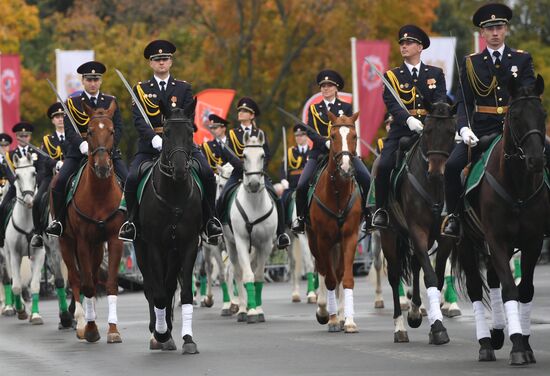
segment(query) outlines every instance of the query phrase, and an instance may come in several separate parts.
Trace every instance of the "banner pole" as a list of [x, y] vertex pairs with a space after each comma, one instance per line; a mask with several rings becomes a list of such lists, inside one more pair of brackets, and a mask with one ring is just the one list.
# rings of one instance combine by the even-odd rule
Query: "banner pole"
[[[359, 98], [358, 81], [357, 70], [356, 47], [356, 40], [355, 36], [350, 38], [351, 44], [351, 50], [352, 72], [352, 89], [353, 109], [354, 113], [359, 111]], [[356, 122], [357, 123], [356, 130], [357, 135], [358, 139], [361, 139], [361, 125], [359, 117]], [[359, 143], [357, 145], [357, 155], [361, 158], [361, 147]]]
[[[4, 88], [0, 87], [0, 132], [4, 132], [3, 115], [3, 89]], [[3, 71], [2, 68], [2, 53], [0, 50], [0, 79], [1, 79]]]

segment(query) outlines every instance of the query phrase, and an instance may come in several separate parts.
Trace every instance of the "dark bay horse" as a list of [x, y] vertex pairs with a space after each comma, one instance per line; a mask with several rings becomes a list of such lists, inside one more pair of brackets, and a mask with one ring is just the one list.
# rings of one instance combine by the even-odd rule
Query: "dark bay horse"
[[115, 175], [111, 158], [114, 142], [114, 129], [112, 117], [116, 109], [114, 100], [108, 109], [93, 109], [85, 105], [85, 110], [90, 118], [87, 135], [90, 152], [76, 191], [67, 211], [66, 229], [59, 239], [62, 256], [68, 270], [68, 278], [77, 307], [75, 314], [77, 320], [82, 311], [82, 307], [78, 301], [81, 291], [84, 295], [84, 308], [86, 325], [83, 333], [77, 325], [77, 337], [85, 339], [89, 342], [96, 342], [101, 338], [95, 321], [96, 317], [94, 303], [98, 275], [104, 252], [104, 242], [108, 247], [108, 276], [106, 284], [106, 290], [108, 297], [109, 312], [108, 319], [109, 327], [107, 337], [107, 343], [118, 343], [122, 341], [117, 328], [117, 317], [116, 308], [118, 288], [118, 271], [124, 244], [118, 238], [118, 230], [124, 220], [124, 215], [119, 209], [122, 192]]
[[[397, 184], [396, 192], [390, 194], [390, 228], [380, 230], [383, 253], [388, 263], [388, 279], [392, 288], [394, 307], [394, 342], [409, 342], [402, 314], [399, 298], [399, 284], [402, 276], [408, 278], [411, 270], [414, 277], [412, 305], [408, 315], [408, 325], [414, 328], [420, 326], [422, 319], [419, 309], [421, 302], [419, 290], [419, 270], [423, 269], [425, 285], [427, 289], [429, 304], [428, 316], [431, 327], [429, 335], [429, 343], [439, 345], [449, 342], [448, 334], [442, 323], [442, 315], [440, 307], [440, 292], [436, 275], [430, 261], [428, 251], [439, 237], [441, 220], [441, 215], [444, 199], [444, 184], [443, 175], [446, 161], [453, 147], [455, 130], [454, 107], [442, 102], [431, 104], [425, 104], [428, 111], [423, 132], [416, 144], [409, 152], [411, 157], [406, 160], [404, 169]], [[412, 248], [414, 257], [409, 253]]]
[[[544, 148], [546, 115], [540, 97], [544, 90], [544, 81], [539, 74], [533, 87], [521, 87], [513, 78], [509, 83], [510, 101], [504, 124], [503, 138], [497, 143], [488, 161], [483, 178], [473, 196], [467, 198], [474, 210], [465, 216], [464, 235], [452, 256], [465, 275], [468, 294], [473, 303], [477, 337], [480, 344], [479, 361], [495, 361], [494, 347], [495, 341], [491, 341], [491, 333], [485, 319], [485, 308], [483, 304], [483, 294], [487, 283], [492, 290], [502, 284], [501, 296], [504, 307], [512, 348], [509, 359], [510, 365], [521, 365], [535, 362], [534, 354], [529, 344], [530, 328], [530, 316], [534, 291], [533, 280], [534, 268], [541, 252], [544, 234], [550, 227], [550, 210], [549, 195], [544, 176]], [[509, 263], [515, 248], [521, 250], [521, 263], [522, 277], [520, 285], [516, 287]], [[487, 282], [481, 276], [484, 264], [487, 268]]]
[[354, 282], [353, 273], [353, 263], [355, 255], [361, 218], [361, 198], [358, 186], [353, 177], [355, 173], [351, 159], [356, 154], [357, 138], [355, 126], [359, 113], [355, 113], [351, 117], [343, 116], [337, 117], [329, 111], [328, 115], [332, 124], [330, 132], [330, 148], [327, 167], [321, 174], [315, 190], [310, 209], [310, 220], [306, 227], [310, 249], [315, 259], [316, 268], [320, 276], [317, 314], [317, 320], [322, 324], [329, 323], [329, 332], [339, 332], [341, 328], [340, 320], [337, 316], [337, 303], [336, 290], [340, 291], [342, 283], [344, 296], [338, 296], [344, 303], [344, 332], [349, 333], [357, 332], [357, 326], [353, 319], [354, 314], [353, 295]]
[[151, 176], [144, 189], [139, 210], [140, 229], [134, 243], [138, 264], [144, 279], [144, 292], [149, 304], [150, 316], [149, 330], [152, 334], [150, 341], [150, 349], [176, 350], [172, 334], [173, 298], [180, 278], [181, 289], [183, 353], [198, 353], [197, 348], [192, 336], [192, 316], [193, 308], [192, 279], [194, 265], [197, 256], [199, 237], [202, 223], [201, 193], [192, 175], [193, 119], [196, 100], [186, 108], [170, 110], [160, 106], [167, 119], [164, 125], [163, 148], [159, 158], [154, 164]]

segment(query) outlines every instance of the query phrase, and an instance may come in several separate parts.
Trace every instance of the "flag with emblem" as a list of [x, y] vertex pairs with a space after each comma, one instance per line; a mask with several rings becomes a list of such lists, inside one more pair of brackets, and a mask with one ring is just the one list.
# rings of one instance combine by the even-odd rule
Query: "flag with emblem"
[[[430, 37], [430, 48], [422, 51], [421, 58], [423, 63], [441, 68], [444, 72], [446, 84], [446, 92], [450, 94], [453, 81], [455, 62], [454, 57], [456, 45], [456, 37]], [[437, 84], [437, 82], [427, 82], [429, 87]]]
[[94, 50], [62, 50], [56, 49], [56, 63], [57, 91], [64, 100], [70, 95], [78, 91], [83, 90], [81, 80], [81, 76], [77, 72], [77, 68], [84, 63], [94, 60]]
[[195, 123], [197, 126], [197, 131], [194, 136], [194, 142], [199, 145], [206, 141], [210, 141], [214, 138], [208, 129], [209, 117], [210, 114], [215, 114], [225, 119], [227, 118], [228, 111], [235, 95], [236, 91], [232, 89], [214, 89], [207, 89], [200, 92], [196, 95], [197, 99], [197, 103], [195, 113]]
[[20, 70], [20, 59], [19, 55], [6, 55], [0, 54], [0, 78], [1, 82], [0, 95], [0, 132], [9, 133], [15, 140], [15, 138], [11, 130], [12, 126], [20, 121], [20, 91], [21, 87]]

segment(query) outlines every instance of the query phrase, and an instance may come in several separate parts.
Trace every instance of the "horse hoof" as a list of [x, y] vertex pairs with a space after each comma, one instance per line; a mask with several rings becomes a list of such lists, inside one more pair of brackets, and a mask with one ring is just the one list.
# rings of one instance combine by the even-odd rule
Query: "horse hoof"
[[253, 315], [247, 315], [247, 323], [250, 324], [258, 323], [259, 321], [259, 315], [257, 314]]
[[31, 324], [32, 325], [42, 325], [44, 324], [43, 320], [41, 316], [37, 314], [32, 314], [29, 320], [29, 321]]
[[203, 301], [200, 302], [200, 307], [204, 308], [205, 306], [206, 308], [206, 303]]
[[72, 315], [67, 311], [63, 312], [61, 312], [59, 316], [60, 318], [59, 329], [67, 329], [72, 327], [73, 319]]
[[121, 338], [120, 333], [117, 332], [107, 333], [107, 343], [111, 344], [118, 343], [122, 343], [122, 339]]
[[265, 319], [265, 315], [263, 313], [259, 313], [261, 314], [258, 314], [258, 322], [262, 323], [266, 321]]
[[228, 317], [233, 315], [233, 314], [230, 309], [225, 308], [227, 309], [222, 309], [221, 314], [222, 317]]
[[247, 313], [245, 312], [240, 312], [242, 313], [238, 313], [237, 318], [237, 322], [247, 322]]
[[382, 300], [377, 300], [379, 301], [375, 301], [374, 306], [375, 309], [383, 309], [384, 307], [384, 301]]
[[510, 355], [509, 361], [509, 365], [514, 366], [519, 366], [528, 364], [528, 359], [525, 351], [518, 351], [516, 352], [511, 352]]
[[317, 302], [317, 296], [314, 294], [310, 295], [312, 296], [308, 295], [307, 299], [307, 303], [310, 304], [316, 304]]
[[394, 343], [408, 343], [409, 341], [408, 333], [405, 331], [396, 331], [398, 332], [394, 332]]
[[496, 361], [496, 357], [493, 349], [485, 348], [480, 348], [479, 353], [478, 361], [483, 362], [492, 361]]
[[17, 318], [20, 320], [27, 320], [29, 317], [25, 309], [25, 307], [23, 307], [22, 310], [18, 311], [17, 312]]
[[231, 313], [234, 314], [238, 313], [239, 309], [239, 306], [237, 304], [231, 303], [230, 308], [229, 308]]
[[5, 306], [2, 311], [2, 315], [8, 317], [14, 316], [16, 312], [15, 311], [14, 307], [10, 305], [11, 306]]
[[182, 354], [198, 354], [199, 352], [196, 344], [192, 339], [191, 335], [186, 335], [182, 338], [184, 339], [184, 343], [182, 349]]
[[174, 340], [170, 337], [166, 342], [162, 343], [161, 344], [161, 350], [164, 351], [173, 351], [177, 350], [177, 347]]
[[327, 324], [329, 320], [329, 316], [324, 316], [318, 315], [320, 314], [316, 312], [316, 318], [319, 324], [323, 325]]
[[213, 297], [209, 296], [208, 295], [204, 301], [203, 300], [205, 308], [210, 308], [214, 305], [214, 301]]
[[345, 325], [344, 328], [344, 332], [347, 333], [358, 333], [358, 330], [357, 325], [353, 324], [354, 325]]
[[491, 336], [491, 344], [492, 348], [496, 350], [500, 350], [503, 346], [505, 338], [504, 333], [504, 329], [492, 329], [490, 330]]
[[149, 342], [149, 349], [152, 350], [162, 350], [162, 344], [159, 343], [156, 339], [152, 338], [151, 338]]
[[292, 303], [300, 303], [301, 301], [300, 295], [298, 294], [292, 294]]
[[328, 332], [332, 333], [336, 332], [340, 332], [341, 330], [340, 322], [335, 324], [329, 324], [328, 327]]
[[450, 340], [447, 331], [440, 320], [437, 320], [432, 324], [431, 329], [429, 335], [429, 344], [440, 345], [448, 343]]
[[528, 350], [525, 352], [528, 363], [533, 364], [537, 363], [536, 362], [536, 358], [535, 360], [534, 354], [532, 350]]
[[418, 315], [418, 317], [414, 317], [411, 313], [411, 311], [409, 311], [407, 315], [407, 322], [410, 328], [416, 328], [420, 327], [423, 320], [423, 319], [422, 315]]
[[87, 342], [93, 343], [99, 341], [100, 339], [100, 335], [96, 326], [95, 330], [93, 330], [85, 331], [84, 338]]
[[444, 316], [451, 318], [459, 316], [461, 316], [461, 310], [459, 309], [451, 309], [449, 310], [448, 310], [446, 315]]
[[80, 328], [76, 329], [76, 337], [81, 340], [84, 340], [85, 338], [85, 329], [83, 328]]

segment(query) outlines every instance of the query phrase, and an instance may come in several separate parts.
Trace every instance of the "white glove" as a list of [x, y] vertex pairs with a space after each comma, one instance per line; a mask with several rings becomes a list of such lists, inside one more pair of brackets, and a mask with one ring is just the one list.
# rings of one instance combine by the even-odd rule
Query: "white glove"
[[289, 183], [287, 179], [282, 179], [281, 182], [282, 187], [286, 190], [287, 189], [289, 188]]
[[423, 125], [421, 121], [416, 118], [412, 116], [409, 116], [406, 121], [407, 124], [410, 130], [414, 132], [420, 133], [423, 129]]
[[163, 150], [162, 149], [162, 139], [159, 135], [155, 135], [151, 141], [151, 146], [159, 151]]
[[326, 148], [330, 150], [330, 140], [327, 140], [325, 143]]
[[60, 170], [63, 165], [63, 161], [58, 161], [55, 166], [55, 170], [57, 171], [61, 171]]
[[463, 127], [460, 131], [460, 135], [464, 143], [469, 146], [472, 147], [476, 146], [479, 140], [470, 128], [466, 127]]
[[88, 155], [88, 143], [87, 141], [83, 141], [79, 146], [80, 152], [84, 155]]

